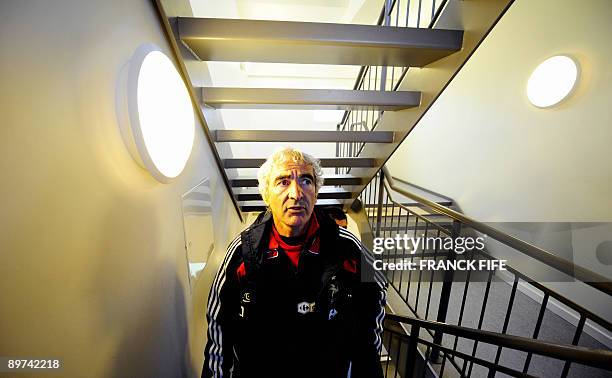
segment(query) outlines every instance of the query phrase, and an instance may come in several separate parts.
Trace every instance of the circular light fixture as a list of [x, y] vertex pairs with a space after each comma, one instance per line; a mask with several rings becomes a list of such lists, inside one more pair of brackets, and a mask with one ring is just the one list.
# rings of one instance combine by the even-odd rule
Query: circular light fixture
[[542, 108], [547, 108], [559, 103], [569, 95], [575, 87], [578, 76], [578, 64], [571, 58], [564, 55], [560, 55], [549, 58], [540, 64], [533, 72], [528, 80], [527, 89], [527, 95], [530, 101], [534, 106]]
[[195, 122], [191, 99], [183, 81], [171, 60], [154, 44], [144, 44], [137, 48], [128, 65], [122, 72], [120, 89], [117, 98], [119, 102], [117, 107], [122, 136], [132, 156], [140, 166], [146, 169], [159, 181], [165, 183], [178, 176], [183, 170], [191, 154], [195, 133]]

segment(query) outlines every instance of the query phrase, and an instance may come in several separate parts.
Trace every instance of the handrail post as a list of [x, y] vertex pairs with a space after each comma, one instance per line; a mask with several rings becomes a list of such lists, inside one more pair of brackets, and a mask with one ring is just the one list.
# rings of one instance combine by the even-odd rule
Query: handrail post
[[381, 229], [382, 211], [383, 193], [385, 189], [384, 185], [384, 181], [385, 177], [384, 173], [381, 169], [379, 172], [380, 176], [379, 181], [379, 187], [377, 209], [376, 228], [375, 235], [376, 237], [380, 237]]
[[[450, 297], [454, 276], [454, 270], [448, 269], [444, 271], [443, 279], [436, 321], [443, 323], [446, 319]], [[461, 222], [454, 219], [451, 233], [451, 237], [453, 240], [460, 236], [461, 228]], [[440, 356], [440, 352], [439, 348], [433, 347], [429, 359], [435, 363], [439, 363]], [[434, 334], [433, 341], [434, 344], [442, 345], [443, 333], [436, 330]], [[452, 251], [448, 251], [447, 260], [454, 260], [456, 255], [454, 250]]]
[[[338, 157], [340, 157], [340, 142], [336, 142], [335, 150], [336, 150], [335, 156]], [[340, 168], [336, 167], [334, 169], [335, 174], [337, 174], [339, 173], [339, 169]], [[336, 130], [339, 131], [340, 131], [340, 124], [339, 122], [336, 126]]]
[[406, 362], [405, 370], [405, 374], [408, 378], [417, 376], [417, 366], [418, 340], [419, 336], [420, 326], [413, 324], [412, 323], [408, 343], [408, 348]]

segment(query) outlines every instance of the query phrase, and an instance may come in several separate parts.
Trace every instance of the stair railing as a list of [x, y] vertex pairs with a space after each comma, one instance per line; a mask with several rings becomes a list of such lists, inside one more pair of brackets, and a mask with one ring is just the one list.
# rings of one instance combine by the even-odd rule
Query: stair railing
[[[376, 25], [394, 27], [432, 28], [439, 17], [448, 0], [385, 0], [378, 19]], [[388, 87], [392, 91], [396, 91], [408, 71], [409, 67], [380, 66], [361, 66], [352, 90], [376, 90], [385, 91]], [[341, 121], [337, 126], [337, 130], [353, 130], [349, 126], [358, 123], [364, 123], [366, 131], [374, 131], [384, 111], [361, 109], [345, 110]], [[358, 157], [365, 145], [365, 142], [337, 142], [336, 157]], [[348, 173], [351, 168], [342, 168], [343, 173]]]
[[[560, 304], [566, 306], [577, 319], [571, 345], [577, 346], [584, 332], [585, 326], [608, 335], [612, 332], [612, 324], [603, 318], [511, 266], [505, 266], [510, 277], [497, 277], [496, 270], [490, 270], [485, 277], [476, 278], [477, 274], [467, 270], [465, 278], [457, 279], [453, 270], [447, 270], [439, 275], [421, 270], [408, 272], [387, 270], [385, 274], [390, 285], [400, 297], [409, 312], [422, 319], [448, 322], [447, 315], [452, 291], [462, 296], [457, 323], [458, 327], [468, 323], [477, 323], [477, 330], [482, 329], [493, 280], [499, 278], [512, 284], [508, 299], [501, 334], [507, 333], [518, 289], [539, 293], [541, 302], [535, 301], [538, 307], [532, 338], [537, 339], [543, 326], [547, 305]], [[359, 195], [374, 237], [388, 238], [403, 232], [411, 235], [455, 239], [461, 235], [462, 229], [471, 228], [527, 256], [534, 258], [563, 273], [575, 278], [610, 297], [612, 293], [612, 286], [608, 279], [526, 242], [397, 186], [384, 166]], [[432, 344], [426, 353], [430, 361], [439, 363], [441, 353], [443, 365], [447, 359], [461, 376], [471, 376], [474, 360], [462, 358], [462, 362], [456, 360], [455, 356], [463, 355], [476, 356], [478, 341], [474, 342], [471, 351], [458, 351], [459, 340], [456, 336], [451, 346], [439, 348], [435, 345], [442, 345], [443, 333], [438, 329], [428, 327], [426, 335]], [[377, 257], [388, 262], [400, 262], [408, 259], [412, 262], [425, 259], [448, 260], [456, 259], [458, 255], [454, 249], [444, 251], [438, 248], [422, 248], [414, 255], [403, 248], [400, 253], [397, 248], [387, 250]], [[469, 319], [466, 310], [469, 289], [478, 283], [485, 284], [480, 310], [477, 319]], [[487, 250], [474, 249], [461, 255], [466, 259], [495, 259]], [[416, 201], [408, 206], [394, 199], [394, 192]], [[527, 374], [532, 363], [532, 354], [528, 354], [523, 365], [522, 373]], [[566, 360], [560, 376], [567, 376], [572, 360]], [[492, 363], [498, 365], [503, 347], [499, 345]], [[432, 213], [425, 213], [424, 209], [430, 209]]]
[[[608, 350], [580, 347], [572, 345], [552, 343], [523, 337], [502, 334], [404, 316], [390, 314], [386, 316], [384, 328], [386, 332], [384, 343], [388, 355], [384, 358], [384, 377], [410, 377], [425, 376], [427, 370], [434, 367], [424, 365], [423, 359], [418, 357], [419, 349], [417, 345], [421, 344], [428, 349], [436, 348], [453, 357], [459, 358], [484, 368], [489, 377], [494, 377], [496, 372], [515, 377], [529, 377], [527, 373], [513, 366], [505, 366], [446, 347], [440, 343], [420, 337], [422, 330], [450, 335], [474, 342], [485, 343], [505, 348], [512, 351], [525, 352], [529, 355], [533, 355], [560, 360], [589, 367], [612, 372], [612, 351]], [[391, 325], [395, 322], [408, 326], [410, 330], [408, 335]], [[432, 370], [437, 376], [443, 376], [446, 367], [443, 363]]]

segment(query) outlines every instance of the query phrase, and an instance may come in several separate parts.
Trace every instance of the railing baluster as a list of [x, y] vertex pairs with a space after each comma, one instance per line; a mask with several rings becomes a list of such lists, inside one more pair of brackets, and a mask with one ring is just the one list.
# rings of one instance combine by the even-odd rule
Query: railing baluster
[[[508, 304], [505, 318], [502, 330], [502, 334], [506, 334], [511, 314], [513, 307], [515, 296], [517, 289], [519, 281], [518, 275], [515, 275], [515, 278], [513, 284], [511, 293]], [[501, 356], [502, 347], [498, 347], [497, 350], [494, 364], [497, 365], [499, 362]], [[493, 378], [496, 372], [490, 369], [489, 374], [489, 378]]]
[[[486, 307], [488, 300], [493, 274], [494, 270], [491, 270], [488, 275], [487, 283], [483, 299], [483, 302], [479, 319], [478, 326], [478, 330], [482, 329], [482, 325], [483, 323], [486, 310]], [[474, 342], [472, 353], [471, 356], [474, 357], [476, 353], [478, 342], [476, 339]], [[471, 376], [473, 364], [474, 363], [470, 362], [467, 376]], [[465, 362], [462, 371], [462, 375], [465, 371], [466, 363]]]
[[[401, 224], [402, 210], [404, 209], [400, 206], [398, 206], [399, 210], [398, 213], [396, 231], [397, 234], [400, 234]], [[400, 270], [399, 284], [397, 290], [401, 297], [402, 279], [402, 274], [404, 270], [404, 269]], [[403, 263], [405, 256], [406, 251], [405, 248], [401, 248], [402, 252], [401, 253], [401, 257], [400, 257], [398, 262]], [[394, 273], [394, 280], [395, 278], [395, 271]]]
[[[395, 204], [392, 200], [391, 216], [391, 220], [390, 223], [391, 223], [388, 229], [390, 234], [388, 235], [392, 238], [394, 233], [395, 211]], [[394, 252], [393, 263], [397, 262], [397, 244], [395, 244], [394, 247]], [[395, 270], [393, 270], [391, 274], [392, 276], [391, 280], [391, 284], [395, 287]]]
[[[544, 295], [539, 313], [532, 337], [534, 339], [538, 339], [539, 333], [543, 319], [546, 309], [549, 297], [549, 293], [544, 293]], [[528, 353], [523, 369], [523, 373], [527, 374], [532, 357], [532, 353]]]
[[387, 362], [385, 370], [385, 377], [388, 377], [388, 371], [391, 360], [391, 348], [393, 337], [394, 335], [391, 333], [389, 333], [389, 342], [387, 348]]
[[394, 378], [395, 378], [398, 376], [399, 370], [399, 364], [401, 353], [401, 349], [403, 344], [404, 344], [400, 337], [398, 344], [398, 348], [395, 361], [395, 367]]
[[[451, 294], [454, 276], [454, 270], [449, 269], [444, 271], [442, 286], [436, 321], [441, 322], [446, 322], [446, 318]], [[461, 223], [457, 221], [453, 221], [451, 236], [452, 239], [456, 239], [461, 234]], [[434, 335], [434, 342], [441, 345], [443, 334], [436, 332]], [[467, 281], [461, 308], [461, 313], [459, 322], [461, 322], [462, 313], [464, 309], [467, 291]], [[431, 360], [435, 362], [439, 359], [439, 350], [434, 349], [431, 356]], [[455, 260], [455, 251], [447, 251], [446, 260]], [[455, 339], [455, 344], [456, 346], [457, 339]]]
[[382, 214], [382, 206], [384, 187], [384, 174], [382, 170], [379, 172], [378, 195], [377, 210], [376, 233], [376, 237], [380, 237], [381, 220]]
[[[384, 217], [384, 219], [383, 233], [382, 234], [384, 238], [388, 237], [389, 230], [387, 226], [387, 221], [389, 217], [389, 195], [386, 190], [385, 191], [383, 186], [382, 190], [383, 189], [385, 193]], [[387, 261], [390, 262], [391, 252], [389, 249], [387, 252]], [[389, 279], [390, 270], [386, 270], [386, 272], [385, 276]], [[393, 285], [393, 283], [391, 280], [391, 285]]]
[[384, 238], [388, 237], [388, 233], [389, 231], [387, 225], [388, 217], [389, 197], [388, 193], [386, 191], [383, 186], [382, 190], [383, 190], [385, 198], [384, 210], [384, 223], [382, 235]]
[[397, 0], [396, 3], [395, 9], [396, 11], [396, 15], [395, 26], [398, 27], [399, 22], [399, 18], [401, 7], [401, 0]]
[[[406, 301], [408, 304], [409, 300], [409, 295], [411, 284], [411, 278], [413, 270], [410, 270], [409, 273], [407, 289]], [[415, 221], [414, 225], [415, 229], [413, 234], [413, 238], [416, 238], [417, 235], [416, 235], [418, 227], [419, 218], [415, 213], [414, 217]], [[412, 250], [411, 253], [411, 263], [412, 261], [413, 263], [416, 252], [416, 250]]]
[[[460, 326], [462, 325], [463, 317], [465, 311], [465, 307], [470, 280], [471, 275], [471, 271], [469, 269], [466, 275], [466, 280], [463, 292], [463, 296], [459, 314], [458, 325]], [[458, 336], [456, 336], [454, 342], [453, 347], [453, 351], [457, 351], [458, 341]]]
[[410, 6], [410, 4], [411, 0], [407, 0], [406, 15], [406, 22], [405, 26], [408, 27], [409, 25]]
[[[406, 218], [404, 234], [407, 235], [408, 231], [408, 226], [410, 219], [410, 214], [409, 210], [406, 210]], [[400, 274], [400, 284], [399, 293], [402, 298], [402, 290], [403, 278], [404, 270], [402, 270]], [[403, 259], [406, 258], [405, 256], [408, 251], [405, 248], [403, 255]], [[403, 299], [407, 302], [407, 297]]]
[[416, 370], [416, 365], [418, 350], [418, 342], [420, 327], [416, 325], [412, 325], [411, 327], [408, 345], [407, 359], [406, 363], [405, 374], [408, 377], [414, 377]]
[[[442, 352], [442, 360], [438, 377], [444, 377], [444, 371], [447, 358], [447, 354], [446, 352]], [[432, 354], [433, 356], [433, 351]], [[441, 344], [440, 342], [439, 344]]]
[[[586, 318], [584, 314], [580, 314], [580, 319], [578, 324], [572, 341], [572, 345], [578, 345], [580, 338], [582, 334], [583, 330], [586, 320]], [[571, 362], [566, 360], [561, 376], [561, 378], [563, 378], [567, 377], [571, 363]]]
[[372, 181], [372, 188], [374, 192], [374, 197], [372, 198], [372, 202], [370, 205], [370, 210], [371, 214], [370, 216], [372, 219], [372, 225], [375, 227], [372, 227], [372, 231], [374, 232], [374, 236], [376, 236], [376, 210], [378, 207], [378, 202], [376, 202], [378, 197], [378, 173], [377, 173]]
[[[429, 314], [431, 295], [433, 283], [434, 275], [435, 271], [433, 269], [430, 273], [430, 277], [428, 294], [427, 301], [425, 316], [425, 319], [429, 319]], [[436, 261], [438, 249], [439, 248], [435, 247], [434, 250], [433, 258], [434, 262]], [[436, 238], [439, 239], [441, 233], [439, 229], [438, 229], [436, 234]]]
[[[418, 309], [420, 293], [422, 278], [422, 271], [420, 268], [419, 271], [417, 284], [417, 288], [415, 304], [415, 311], [416, 312], [418, 317]], [[425, 256], [425, 247], [422, 242], [421, 249], [421, 256], [420, 261], [424, 260]], [[429, 223], [426, 221], [424, 221], [425, 225], [425, 231], [423, 235], [422, 233], [422, 237], [427, 235]]]
[[432, 1], [431, 15], [430, 22], [434, 19], [435, 11], [435, 2], [436, 4], [435, 0]]

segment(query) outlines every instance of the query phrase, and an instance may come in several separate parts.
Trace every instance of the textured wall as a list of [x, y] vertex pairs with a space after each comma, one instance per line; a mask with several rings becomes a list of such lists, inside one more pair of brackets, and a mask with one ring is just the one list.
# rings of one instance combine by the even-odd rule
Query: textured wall
[[[204, 307], [213, 271], [222, 251], [241, 224], [225, 191], [202, 130], [198, 127], [192, 155], [183, 174], [170, 184], [160, 184], [134, 163], [122, 141], [114, 114], [118, 74], [139, 44], [152, 41], [170, 54], [152, 1], [41, 1], [4, 1], [0, 6], [0, 165], [3, 175], [0, 196], [2, 200], [0, 244], [0, 356], [64, 358], [66, 368], [61, 376], [78, 377], [133, 376], [189, 376], [199, 374], [204, 338]], [[216, 251], [191, 295], [189, 287], [181, 209], [181, 195], [205, 177], [209, 177], [216, 193], [213, 199]]]

